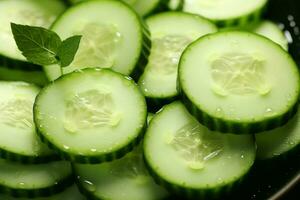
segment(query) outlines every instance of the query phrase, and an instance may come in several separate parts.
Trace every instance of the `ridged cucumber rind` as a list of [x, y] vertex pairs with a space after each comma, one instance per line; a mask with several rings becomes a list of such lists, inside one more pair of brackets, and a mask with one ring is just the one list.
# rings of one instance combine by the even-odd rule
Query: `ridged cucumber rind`
[[62, 76], [57, 79], [44, 88], [38, 95], [35, 103], [33, 108], [34, 116], [34, 121], [36, 125], [37, 133], [42, 142], [44, 142], [49, 148], [53, 150], [58, 154], [59, 154], [61, 158], [77, 163], [83, 163], [96, 164], [100, 163], [114, 160], [122, 157], [129, 152], [131, 152], [135, 146], [139, 144], [143, 137], [147, 126], [147, 120], [146, 122], [147, 112], [145, 118], [145, 122], [136, 135], [138, 135], [135, 138], [122, 147], [117, 149], [111, 149], [111, 152], [106, 153], [102, 153], [90, 155], [82, 155], [75, 152], [67, 151], [61, 147], [57, 147], [54, 142], [50, 140], [45, 136], [46, 134], [45, 130], [41, 126], [37, 125], [40, 124], [37, 116], [39, 115], [40, 111], [39, 111], [37, 102], [39, 102], [39, 99], [47, 89], [49, 87], [53, 84], [58, 81], [63, 81], [62, 79], [66, 79], [71, 77], [75, 74], [81, 74], [85, 72], [92, 72], [103, 71], [114, 74], [120, 77], [124, 78], [132, 84], [136, 85], [134, 81], [129, 77], [113, 71], [109, 69], [91, 68], [86, 68], [86, 69], [78, 71], [73, 72]]
[[0, 157], [7, 160], [14, 162], [16, 162], [26, 164], [39, 164], [48, 163], [54, 161], [59, 161], [60, 159], [59, 155], [55, 154], [46, 155], [38, 156], [31, 156], [21, 155], [17, 153], [10, 152], [4, 149], [0, 149]]
[[286, 158], [296, 154], [300, 149], [300, 132], [299, 125], [300, 115], [299, 110], [296, 115], [285, 125], [270, 131], [255, 134], [256, 141], [257, 147], [257, 155], [256, 159], [260, 161], [273, 160], [287, 160]]
[[[230, 193], [244, 181], [250, 171], [253, 164], [254, 164], [255, 146], [255, 140], [252, 136], [253, 144], [253, 162], [247, 168], [246, 166], [240, 176], [235, 176], [231, 179], [217, 184], [217, 186], [210, 185], [206, 185], [206, 187], [197, 188], [189, 187], [187, 183], [184, 182], [180, 184], [172, 180], [168, 180], [161, 177], [162, 173], [157, 171], [158, 166], [150, 161], [152, 156], [148, 155], [150, 151], [147, 151], [147, 139], [151, 133], [146, 133], [144, 141], [144, 156], [143, 156], [147, 169], [154, 179], [156, 183], [164, 187], [173, 194], [180, 196], [187, 199], [193, 199], [197, 198], [204, 199], [218, 199], [222, 196]], [[160, 111], [155, 114], [149, 126], [149, 130], [152, 124], [157, 123], [154, 121], [158, 121], [160, 116], [165, 110], [169, 110], [176, 106], [180, 106], [181, 102], [177, 101], [164, 106]]]
[[290, 63], [293, 67], [296, 75], [299, 77], [299, 70], [295, 62], [291, 56], [279, 45], [271, 41], [267, 38], [263, 36], [253, 33], [242, 31], [228, 31], [224, 30], [224, 31], [218, 33], [212, 34], [207, 35], [200, 38], [189, 45], [185, 50], [180, 60], [179, 67], [179, 73], [177, 83], [177, 90], [180, 92], [181, 100], [191, 114], [196, 117], [199, 122], [207, 127], [213, 131], [218, 131], [223, 133], [244, 134], [252, 134], [270, 130], [284, 125], [297, 113], [300, 95], [299, 87], [296, 93], [296, 97], [292, 101], [289, 108], [286, 112], [275, 115], [271, 117], [266, 118], [259, 121], [243, 121], [243, 123], [238, 120], [234, 120], [224, 119], [220, 117], [213, 116], [205, 111], [194, 103], [194, 102], [185, 91], [185, 90], [182, 86], [181, 74], [180, 72], [182, 63], [184, 62], [185, 56], [191, 48], [199, 42], [215, 35], [234, 33], [251, 34], [270, 44], [270, 41], [274, 47], [280, 49], [283, 56], [285, 56]]

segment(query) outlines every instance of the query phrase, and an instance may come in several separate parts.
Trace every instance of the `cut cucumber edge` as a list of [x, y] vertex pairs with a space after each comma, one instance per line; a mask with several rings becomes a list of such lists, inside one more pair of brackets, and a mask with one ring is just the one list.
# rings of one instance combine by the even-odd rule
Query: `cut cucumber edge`
[[199, 122], [207, 127], [213, 131], [219, 131], [224, 133], [243, 134], [248, 134], [259, 133], [265, 131], [271, 130], [277, 127], [283, 126], [297, 113], [298, 109], [298, 100], [300, 97], [300, 92], [298, 87], [297, 96], [291, 104], [292, 105], [285, 113], [276, 115], [268, 118], [261, 121], [254, 122], [250, 121], [242, 123], [237, 120], [232, 120], [220, 118], [211, 115], [203, 110], [193, 103], [193, 102], [185, 92], [180, 83], [181, 81], [180, 70], [181, 72], [181, 64], [184, 62], [186, 53], [195, 45], [202, 40], [209, 38], [213, 35], [217, 35], [229, 33], [234, 33], [251, 34], [255, 35], [262, 40], [269, 43], [271, 42], [273, 44], [274, 48], [278, 48], [287, 59], [294, 68], [295, 73], [299, 78], [298, 82], [300, 83], [299, 70], [295, 62], [291, 56], [278, 44], [265, 37], [258, 34], [244, 31], [237, 31], [225, 30], [220, 32], [206, 35], [200, 38], [192, 43], [187, 47], [183, 53], [179, 62], [179, 69], [177, 87], [181, 97], [181, 100], [191, 114], [196, 117]]

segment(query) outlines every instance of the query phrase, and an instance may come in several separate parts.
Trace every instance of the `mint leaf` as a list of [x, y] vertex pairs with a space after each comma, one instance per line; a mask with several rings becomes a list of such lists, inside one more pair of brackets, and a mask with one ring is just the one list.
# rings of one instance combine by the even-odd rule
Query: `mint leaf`
[[73, 36], [64, 40], [60, 46], [59, 47], [57, 54], [58, 58], [59, 58], [61, 67], [65, 67], [71, 64], [74, 58], [79, 47], [80, 41], [82, 36], [80, 36], [76, 35], [78, 36]]
[[11, 23], [11, 27], [14, 38], [19, 49], [29, 62], [40, 65], [48, 65], [58, 63], [57, 56], [57, 52], [62, 42], [59, 36], [54, 32], [41, 27], [36, 27], [32, 26], [22, 25]]

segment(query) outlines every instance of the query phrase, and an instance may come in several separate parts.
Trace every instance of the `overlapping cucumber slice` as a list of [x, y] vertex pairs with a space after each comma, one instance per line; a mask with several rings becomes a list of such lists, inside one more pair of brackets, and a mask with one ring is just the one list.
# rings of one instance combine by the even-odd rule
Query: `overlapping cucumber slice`
[[147, 113], [145, 100], [134, 81], [130, 78], [107, 69], [92, 68], [89, 68], [68, 74], [42, 89], [36, 100], [34, 108], [34, 119], [41, 138], [68, 160], [84, 163], [97, 163], [118, 158], [122, 156], [132, 149], [140, 140], [144, 131], [146, 124]]
[[[139, 16], [127, 5], [119, 1], [104, 0], [100, 1], [88, 1], [77, 4], [69, 9], [53, 24], [51, 29], [59, 34], [63, 39], [73, 35], [82, 35], [80, 46], [75, 58], [71, 65], [63, 69], [63, 73], [66, 74], [79, 69], [94, 67], [109, 68], [126, 75], [130, 75], [134, 77], [138, 77], [147, 61], [151, 44], [149, 38], [149, 34]], [[54, 80], [62, 74], [58, 65], [44, 66], [47, 77], [51, 80]], [[112, 11], [115, 13], [113, 16]]]
[[106, 199], [117, 200], [121, 199], [126, 200], [154, 200], [165, 199], [168, 195], [165, 189], [155, 184], [153, 179], [148, 173], [144, 165], [142, 155], [142, 149], [139, 147], [121, 159], [107, 163], [95, 165], [89, 165], [79, 164], [75, 165], [75, 172], [78, 178], [77, 182], [82, 192], [90, 199]]
[[41, 142], [36, 133], [36, 128], [33, 119], [33, 106], [36, 96], [40, 89], [33, 85], [23, 82], [10, 82], [0, 81], [0, 93], [2, 98], [0, 100], [0, 127], [1, 131], [0, 136], [0, 157], [15, 161], [26, 163], [36, 163], [47, 162], [58, 159], [58, 156], [45, 145]]
[[205, 198], [209, 198], [220, 194], [230, 188], [246, 174], [254, 163], [256, 150], [254, 139], [251, 135], [241, 135], [225, 134], [210, 131], [205, 127], [196, 121], [188, 112], [182, 103], [178, 102], [174, 102], [164, 107], [159, 113], [154, 116], [146, 133], [144, 141], [144, 151], [145, 159], [150, 170], [156, 181], [170, 190], [174, 193], [195, 199], [200, 197]]
[[272, 129], [284, 124], [296, 113], [299, 94], [299, 72], [297, 67], [290, 55], [278, 45], [263, 37], [246, 32], [231, 31], [208, 35], [201, 38], [189, 46], [181, 58], [179, 69], [179, 83], [183, 101], [190, 112], [203, 124], [213, 130], [238, 134], [250, 133], [254, 133]]
[[[185, 48], [192, 42], [202, 36], [211, 33], [216, 32], [217, 30], [216, 26], [209, 21], [201, 17], [196, 15], [178, 12], [167, 12], [155, 15], [148, 18], [146, 22], [148, 25], [151, 33], [152, 41], [152, 47], [148, 63], [143, 74], [140, 78], [138, 83], [144, 94], [147, 98], [149, 107], [160, 107], [164, 104], [167, 103], [176, 98], [178, 92], [176, 88], [178, 64], [181, 55]], [[180, 24], [180, 29], [177, 25]]]

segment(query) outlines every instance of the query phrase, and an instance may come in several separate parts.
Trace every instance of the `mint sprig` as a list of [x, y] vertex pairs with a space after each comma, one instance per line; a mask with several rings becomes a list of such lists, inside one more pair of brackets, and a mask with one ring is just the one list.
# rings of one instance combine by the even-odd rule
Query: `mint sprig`
[[19, 49], [29, 62], [39, 65], [44, 65], [59, 64], [61, 68], [66, 67], [71, 64], [75, 56], [80, 44], [81, 36], [73, 36], [63, 41], [61, 39], [56, 33], [50, 30], [40, 27], [24, 25], [16, 24], [11, 22], [11, 29], [16, 43]]

